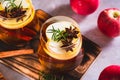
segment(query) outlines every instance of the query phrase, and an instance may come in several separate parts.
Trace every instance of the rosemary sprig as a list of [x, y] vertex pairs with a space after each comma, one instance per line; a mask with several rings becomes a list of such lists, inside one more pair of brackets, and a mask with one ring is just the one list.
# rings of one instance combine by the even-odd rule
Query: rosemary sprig
[[39, 80], [64, 80], [64, 76], [61, 76], [61, 78], [58, 78], [57, 75], [52, 74], [48, 73], [45, 73], [40, 71]]
[[58, 29], [56, 30], [52, 25], [52, 29], [50, 29], [49, 28], [48, 33], [53, 33], [52, 36], [52, 38], [53, 40], [58, 42], [63, 39], [64, 40], [66, 40], [66, 38], [68, 34], [67, 33], [66, 34], [64, 30], [60, 31], [60, 29]]
[[12, 11], [14, 9], [20, 9], [22, 7], [21, 3], [22, 5], [22, 0], [21, 1], [19, 5], [16, 5], [15, 2], [17, 0], [2, 0], [3, 3], [7, 1], [7, 3], [5, 7], [5, 12], [7, 12], [7, 13]]

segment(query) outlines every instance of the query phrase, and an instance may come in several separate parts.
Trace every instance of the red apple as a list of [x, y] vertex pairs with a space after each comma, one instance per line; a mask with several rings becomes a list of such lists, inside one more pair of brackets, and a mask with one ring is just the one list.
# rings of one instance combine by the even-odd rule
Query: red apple
[[99, 4], [99, 0], [70, 0], [70, 5], [73, 10], [74, 11], [79, 14], [82, 15], [87, 15], [92, 13], [97, 9]]
[[98, 80], [120, 80], [120, 65], [111, 65], [107, 67], [101, 72], [101, 73]]
[[116, 37], [120, 35], [120, 10], [116, 8], [107, 8], [109, 9], [105, 9], [99, 14], [97, 23], [99, 28], [101, 31], [102, 32], [106, 35], [113, 38], [114, 37]]

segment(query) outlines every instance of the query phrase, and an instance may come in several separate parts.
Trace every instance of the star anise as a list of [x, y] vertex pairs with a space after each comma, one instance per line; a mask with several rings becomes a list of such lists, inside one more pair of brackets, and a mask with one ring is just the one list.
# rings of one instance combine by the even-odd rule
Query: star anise
[[76, 27], [72, 29], [71, 25], [70, 28], [66, 28], [64, 34], [68, 34], [67, 35], [65, 40], [62, 40], [63, 45], [60, 47], [67, 47], [65, 48], [66, 50], [67, 51], [73, 51], [73, 48], [74, 46], [72, 42], [73, 39], [79, 37], [76, 35], [80, 32], [76, 30]]
[[77, 33], [78, 35], [79, 31], [76, 31], [76, 26], [73, 30], [72, 28], [71, 25], [70, 28], [66, 28], [66, 33], [69, 35], [66, 37], [73, 39], [73, 38], [77, 38]]
[[67, 41], [69, 40], [64, 40], [62, 41], [63, 45], [61, 47], [65, 49], [67, 51], [73, 51], [73, 49], [72, 49], [74, 46], [71, 40]]

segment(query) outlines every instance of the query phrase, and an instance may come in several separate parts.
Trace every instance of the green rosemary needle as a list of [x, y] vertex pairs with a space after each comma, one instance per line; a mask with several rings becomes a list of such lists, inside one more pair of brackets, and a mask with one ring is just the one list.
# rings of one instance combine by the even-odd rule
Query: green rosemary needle
[[48, 33], [52, 33], [52, 38], [53, 40], [58, 42], [63, 39], [64, 40], [66, 40], [66, 38], [68, 34], [67, 33], [66, 34], [64, 30], [56, 29], [52, 26], [52, 29], [50, 29], [49, 28]]
[[6, 13], [10, 12], [14, 9], [18, 9], [22, 8], [22, 4], [21, 6], [22, 2], [22, 0], [21, 1], [19, 5], [16, 5], [15, 2], [17, 0], [2, 0], [1, 3], [3, 3], [7, 1], [7, 4], [5, 6], [5, 11]]
[[58, 79], [57, 75], [52, 74], [48, 73], [45, 73], [40, 71], [39, 80], [64, 80], [64, 76], [59, 76], [59, 77]]

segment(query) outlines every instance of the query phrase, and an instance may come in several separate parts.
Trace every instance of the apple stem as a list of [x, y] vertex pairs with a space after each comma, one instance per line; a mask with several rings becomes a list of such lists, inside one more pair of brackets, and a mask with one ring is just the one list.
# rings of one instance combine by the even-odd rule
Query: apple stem
[[116, 18], [119, 16], [120, 16], [120, 14], [116, 12], [114, 12], [113, 17]]

